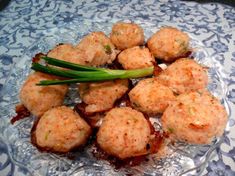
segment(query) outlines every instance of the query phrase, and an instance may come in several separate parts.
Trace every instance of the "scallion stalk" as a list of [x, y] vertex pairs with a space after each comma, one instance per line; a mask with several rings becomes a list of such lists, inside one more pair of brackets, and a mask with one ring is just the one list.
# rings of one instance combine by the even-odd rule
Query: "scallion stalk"
[[47, 85], [68, 84], [74, 83], [91, 82], [104, 81], [116, 79], [138, 78], [152, 75], [154, 70], [154, 67], [150, 67], [142, 69], [128, 70], [113, 70], [105, 68], [99, 68], [87, 66], [83, 66], [81, 65], [68, 62], [59, 60], [52, 58], [46, 57], [41, 58], [44, 59], [49, 65], [58, 66], [64, 68], [70, 68], [70, 70], [63, 70], [56, 67], [54, 67], [42, 65], [38, 63], [33, 63], [31, 68], [36, 71], [37, 71], [57, 76], [68, 78], [70, 78], [71, 79], [61, 80], [44, 80], [38, 83], [37, 85]]
[[84, 71], [68, 70], [64, 70], [53, 67], [47, 66], [42, 65], [38, 63], [33, 63], [31, 67], [33, 70], [49, 74], [53, 75], [58, 76], [69, 78], [86, 77], [94, 77], [94, 75], [98, 76], [102, 76], [100, 77], [107, 75], [106, 71]]

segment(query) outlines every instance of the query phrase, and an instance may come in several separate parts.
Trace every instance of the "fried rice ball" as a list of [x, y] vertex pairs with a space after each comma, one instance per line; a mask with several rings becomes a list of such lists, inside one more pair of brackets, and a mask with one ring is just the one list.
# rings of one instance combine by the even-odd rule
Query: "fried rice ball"
[[97, 66], [103, 65], [107, 63], [110, 63], [115, 59], [118, 52], [113, 45], [108, 37], [102, 32], [92, 32], [83, 38], [77, 46], [74, 46], [70, 44], [62, 44], [55, 47], [55, 48], [48, 52], [47, 56], [50, 57], [82, 65]]
[[194, 60], [186, 58], [183, 58], [176, 61], [169, 66], [156, 77], [159, 81], [159, 82], [166, 86], [170, 87], [175, 93], [179, 94], [202, 89], [205, 89], [207, 85], [208, 81], [208, 77], [205, 69]]
[[184, 141], [195, 144], [208, 144], [212, 141], [215, 136], [221, 136], [225, 128], [227, 121], [227, 114], [225, 108], [221, 104], [217, 98], [213, 97], [207, 90], [202, 92], [193, 92], [182, 94], [177, 97], [177, 101], [169, 105], [163, 114], [161, 120], [164, 131], [168, 132], [173, 139], [177, 140]]
[[109, 81], [98, 83], [83, 83], [79, 85], [79, 91], [82, 101], [87, 104], [87, 105], [84, 112], [89, 113], [99, 112], [111, 109], [113, 106], [116, 100], [120, 98], [127, 92], [128, 88], [128, 80], [112, 80], [114, 81]]
[[110, 38], [112, 42], [118, 49], [122, 50], [133, 47], [134, 46], [143, 45], [144, 43], [144, 34], [143, 29], [138, 25], [133, 23], [129, 23], [119, 22], [115, 24], [114, 24], [112, 28], [112, 31], [110, 35]]
[[148, 48], [141, 47], [137, 46], [134, 47], [130, 48], [129, 48], [121, 52], [118, 56], [118, 62], [122, 65], [124, 69], [137, 69], [149, 67], [153, 66], [155, 62], [155, 60], [153, 56], [150, 52]]
[[164, 111], [172, 101], [174, 101], [176, 98], [174, 94], [171, 89], [159, 83], [156, 79], [152, 78], [148, 78], [148, 79], [141, 80], [129, 93], [129, 95], [132, 106], [136, 109], [149, 115], [156, 115], [164, 112]]
[[112, 43], [110, 39], [102, 32], [93, 32], [84, 37], [76, 47], [80, 52], [84, 54], [85, 61], [86, 65], [98, 66], [103, 65], [107, 63], [112, 63], [112, 62], [116, 57], [116, 55], [120, 52], [114, 48], [116, 47], [112, 44]]
[[75, 112], [71, 108], [64, 106], [51, 109], [44, 114], [40, 119], [36, 127], [35, 135], [36, 139], [36, 144], [40, 147], [44, 148], [46, 150], [56, 152], [67, 152], [86, 143], [87, 140], [91, 133], [91, 129], [89, 125]]
[[152, 36], [151, 37], [147, 42], [147, 45], [150, 50], [155, 57], [159, 59], [161, 59], [165, 61], [172, 61], [176, 59], [176, 58], [184, 55], [188, 52], [189, 44], [189, 36], [185, 33], [175, 28], [171, 27], [163, 27]]
[[22, 104], [34, 115], [39, 117], [44, 114], [43, 113], [52, 108], [58, 106], [62, 105], [64, 100], [65, 94], [67, 93], [68, 87], [67, 85], [63, 85], [43, 86], [37, 86], [36, 84], [43, 80], [51, 80], [56, 78], [53, 76], [38, 72], [33, 72], [35, 73], [30, 74], [23, 85], [20, 91], [19, 97]]
[[103, 150], [109, 154], [117, 157], [121, 159], [137, 156], [144, 155], [148, 153], [148, 148], [147, 146], [150, 139], [151, 132], [149, 124], [142, 113], [128, 107], [124, 107], [120, 108], [115, 108], [108, 112], [104, 118], [100, 128], [97, 134], [97, 140], [98, 144]]
[[77, 49], [73, 45], [69, 44], [61, 44], [59, 45], [58, 45], [47, 53], [47, 56], [50, 57], [65, 61], [74, 63], [83, 65], [87, 65], [85, 55]]

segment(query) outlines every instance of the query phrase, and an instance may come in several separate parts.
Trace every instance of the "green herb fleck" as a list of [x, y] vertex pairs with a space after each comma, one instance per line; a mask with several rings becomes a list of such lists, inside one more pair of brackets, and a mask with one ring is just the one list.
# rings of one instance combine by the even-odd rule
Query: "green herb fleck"
[[170, 127], [169, 126], [168, 131], [171, 133], [175, 132], [174, 131], [174, 129]]
[[80, 132], [80, 136], [85, 136], [86, 134], [86, 133], [85, 129], [79, 129]]
[[51, 132], [50, 130], [46, 132], [48, 133], [45, 134], [45, 140], [47, 140], [49, 135]]
[[132, 103], [134, 107], [140, 107], [140, 105], [135, 102]]
[[191, 115], [195, 115], [195, 111], [196, 111], [194, 107], [189, 107], [189, 112]]
[[105, 45], [104, 48], [106, 53], [108, 54], [112, 54], [112, 50], [110, 46], [111, 45]]

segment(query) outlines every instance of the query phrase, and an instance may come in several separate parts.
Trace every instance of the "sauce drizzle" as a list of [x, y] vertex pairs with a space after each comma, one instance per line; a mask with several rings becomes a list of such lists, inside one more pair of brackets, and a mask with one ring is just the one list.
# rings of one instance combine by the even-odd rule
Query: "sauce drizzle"
[[12, 123], [10, 124], [13, 124], [17, 121], [25, 118], [30, 116], [30, 112], [28, 110], [24, 105], [20, 104], [15, 107], [15, 111], [17, 115], [13, 117], [12, 118], [10, 122]]

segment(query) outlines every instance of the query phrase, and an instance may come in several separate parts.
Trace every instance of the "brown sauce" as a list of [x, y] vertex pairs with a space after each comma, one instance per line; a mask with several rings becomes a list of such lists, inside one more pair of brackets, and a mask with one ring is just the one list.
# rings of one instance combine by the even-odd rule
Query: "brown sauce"
[[185, 53], [185, 54], [175, 58], [173, 59], [176, 60], [182, 58], [187, 58], [192, 54], [192, 50], [191, 52], [190, 50]]
[[89, 125], [93, 128], [99, 127], [97, 125], [97, 124], [100, 119], [103, 118], [105, 113], [111, 109], [104, 111], [97, 112], [91, 113], [87, 113], [85, 110], [85, 109], [87, 105], [86, 103], [82, 102], [77, 104], [74, 107], [74, 111], [76, 111]]
[[15, 107], [15, 111], [17, 115], [12, 118], [10, 122], [12, 123], [10, 124], [13, 124], [17, 121], [25, 118], [30, 116], [30, 112], [28, 110], [24, 105], [20, 104]]
[[[111, 69], [119, 69], [123, 70], [123, 68], [121, 64], [119, 63], [117, 59], [115, 59], [112, 63], [107, 65], [108, 68]], [[117, 57], [118, 57], [118, 56], [117, 55]]]
[[121, 98], [115, 101], [114, 106], [115, 107], [122, 107], [120, 106], [125, 105], [125, 107], [131, 107], [131, 103], [128, 95], [128, 92], [126, 92]]
[[86, 103], [82, 102], [77, 104], [74, 106], [74, 111], [75, 111], [80, 115], [85, 118], [90, 116], [94, 116], [96, 114], [94, 113], [87, 113], [85, 110], [85, 109], [87, 105]]
[[160, 66], [157, 65], [159, 64], [153, 63], [154, 65], [154, 70], [153, 74], [154, 76], [158, 76], [163, 70]]
[[[120, 159], [114, 156], [112, 156], [108, 154], [100, 148], [95, 139], [96, 137], [96, 135], [94, 135], [93, 138], [93, 143], [91, 143], [91, 147], [93, 156], [99, 160], [105, 160], [109, 162], [115, 169], [119, 169], [125, 167], [131, 166], [135, 166], [139, 165], [143, 162], [147, 162], [148, 160], [148, 155], [144, 155], [140, 156], [132, 157], [124, 159]], [[157, 153], [157, 152], [160, 148], [161, 147], [164, 140], [164, 135], [161, 134], [161, 133], [154, 130], [151, 131], [154, 136], [154, 137], [146, 147], [149, 152], [149, 154]], [[150, 122], [149, 122], [151, 126], [151, 129], [155, 129], [154, 128]]]
[[141, 164], [142, 162], [147, 161], [148, 161], [147, 156], [147, 155], [140, 156], [134, 157], [129, 158], [125, 159], [122, 160], [114, 156], [109, 155], [100, 148], [97, 143], [95, 143], [91, 146], [92, 148], [92, 152], [93, 156], [99, 160], [105, 160], [109, 162], [115, 169], [119, 169], [125, 167], [132, 166], [136, 166]]
[[168, 136], [166, 133], [158, 131], [156, 131], [154, 127], [150, 121], [150, 119], [148, 115], [146, 114], [144, 114], [145, 117], [149, 125], [152, 137], [149, 143], [150, 152], [151, 154], [156, 153], [159, 151], [162, 146], [163, 142], [164, 144], [164, 139], [169, 137]]
[[46, 56], [44, 53], [37, 53], [32, 59], [33, 64], [34, 63], [38, 63], [40, 61], [41, 57]]
[[184, 54], [180, 56], [173, 58], [169, 61], [165, 61], [161, 59], [157, 58], [155, 59], [157, 59], [157, 63], [159, 64], [163, 63], [170, 64], [174, 62], [178, 59], [183, 58], [189, 58], [193, 59], [192, 55], [191, 57], [192, 51], [190, 50], [188, 51]]

